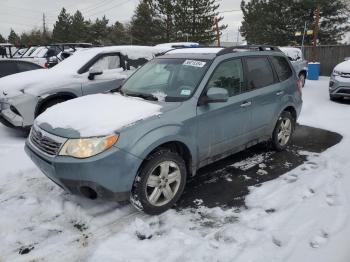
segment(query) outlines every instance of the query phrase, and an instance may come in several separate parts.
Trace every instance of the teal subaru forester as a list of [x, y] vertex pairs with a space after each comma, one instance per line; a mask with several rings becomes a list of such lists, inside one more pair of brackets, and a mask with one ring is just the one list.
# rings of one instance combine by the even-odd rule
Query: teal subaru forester
[[33, 126], [25, 147], [27, 153], [44, 174], [66, 191], [93, 199], [104, 198], [120, 201], [129, 200], [138, 209], [150, 214], [159, 214], [172, 207], [182, 194], [188, 177], [194, 176], [199, 168], [264, 141], [269, 141], [277, 151], [284, 150], [290, 142], [302, 105], [301, 84], [287, 57], [278, 48], [262, 46], [246, 46], [242, 47], [179, 49], [170, 51], [152, 60], [139, 69], [120, 87], [114, 93], [88, 96], [63, 103], [53, 107], [38, 117]]

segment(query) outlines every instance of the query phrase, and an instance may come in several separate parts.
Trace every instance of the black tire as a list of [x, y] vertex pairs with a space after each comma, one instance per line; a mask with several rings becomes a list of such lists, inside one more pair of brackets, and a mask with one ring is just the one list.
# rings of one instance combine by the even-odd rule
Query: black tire
[[64, 98], [55, 98], [50, 100], [46, 102], [44, 102], [44, 103], [40, 108], [37, 113], [36, 117], [43, 113], [44, 112], [49, 108], [53, 106], [66, 101], [70, 99]]
[[[186, 182], [187, 176], [186, 165], [184, 159], [176, 153], [172, 152], [168, 150], [159, 150], [154, 153], [146, 160], [138, 174], [134, 182], [130, 197], [130, 201], [133, 205], [137, 209], [146, 213], [150, 215], [155, 215], [160, 214], [171, 208], [179, 199], [184, 189]], [[175, 170], [180, 172], [180, 181], [176, 182], [176, 191], [174, 195], [168, 203], [164, 203], [164, 205], [155, 205], [150, 201], [148, 193], [152, 195], [155, 191], [157, 189], [162, 191], [160, 199], [164, 198], [164, 201], [168, 201], [164, 194], [162, 190], [165, 190], [165, 184], [163, 189], [160, 189], [161, 185], [155, 187], [147, 185], [149, 181], [149, 177], [157, 172], [157, 168], [160, 174], [159, 177], [161, 177], [161, 166], [159, 165], [170, 162], [177, 168]]]
[[[282, 151], [286, 149], [290, 143], [293, 134], [295, 129], [295, 122], [296, 122], [291, 113], [287, 111], [283, 111], [285, 112], [282, 112], [277, 122], [274, 130], [272, 135], [272, 139], [271, 143], [273, 148], [278, 151]], [[283, 125], [289, 120], [291, 126], [290, 127], [290, 134], [287, 142], [283, 140], [282, 142], [282, 139], [286, 138], [286, 136], [282, 136], [283, 138], [278, 137], [281, 133], [281, 132], [284, 134], [283, 130], [282, 132], [283, 127], [282, 125]]]
[[306, 74], [304, 73], [300, 73], [299, 75], [299, 79], [302, 83], [302, 87], [304, 87], [306, 82]]

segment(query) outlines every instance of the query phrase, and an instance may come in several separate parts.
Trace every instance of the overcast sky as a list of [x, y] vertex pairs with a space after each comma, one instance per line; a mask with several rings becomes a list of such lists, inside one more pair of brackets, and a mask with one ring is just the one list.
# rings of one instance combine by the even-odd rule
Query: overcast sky
[[[52, 29], [62, 7], [66, 7], [69, 13], [73, 13], [78, 9], [82, 12], [85, 18], [93, 20], [104, 15], [113, 23], [117, 20], [121, 22], [128, 22], [140, 0], [74, 0], [0, 0], [0, 34], [7, 38], [11, 27], [19, 34], [25, 31], [29, 31], [34, 28], [42, 28], [42, 17], [45, 12], [48, 27]], [[228, 25], [228, 29], [223, 32], [222, 41], [231, 41], [236, 40], [238, 29], [241, 23], [242, 15], [240, 11], [231, 11], [234, 10], [239, 10], [241, 0], [219, 0], [220, 4], [219, 11], [226, 11], [222, 14], [225, 18], [224, 23]]]

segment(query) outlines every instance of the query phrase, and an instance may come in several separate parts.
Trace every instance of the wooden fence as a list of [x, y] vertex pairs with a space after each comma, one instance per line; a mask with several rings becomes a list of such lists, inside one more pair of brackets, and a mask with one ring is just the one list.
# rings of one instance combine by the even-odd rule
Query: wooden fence
[[[335, 66], [341, 62], [343, 62], [346, 57], [350, 57], [350, 45], [340, 45], [338, 46], [318, 46], [316, 49], [316, 53], [317, 61], [321, 63], [321, 75], [324, 76], [330, 76]], [[304, 50], [304, 55], [305, 59], [311, 62], [312, 60], [312, 47], [305, 47]]]

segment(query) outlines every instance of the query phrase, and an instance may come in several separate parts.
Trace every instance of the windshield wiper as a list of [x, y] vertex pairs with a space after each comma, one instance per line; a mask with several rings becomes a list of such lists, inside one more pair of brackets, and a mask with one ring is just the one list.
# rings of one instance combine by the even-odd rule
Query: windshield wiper
[[142, 99], [153, 101], [158, 101], [158, 98], [155, 96], [151, 94], [139, 93], [123, 93], [127, 96], [136, 97], [144, 98]]

